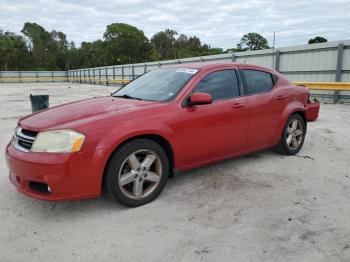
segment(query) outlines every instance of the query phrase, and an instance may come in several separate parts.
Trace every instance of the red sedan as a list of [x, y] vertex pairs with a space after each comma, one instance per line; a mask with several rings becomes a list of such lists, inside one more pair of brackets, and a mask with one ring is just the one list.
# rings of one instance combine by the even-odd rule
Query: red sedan
[[54, 107], [25, 117], [19, 120], [17, 128], [12, 140], [6, 148], [7, 163], [10, 170], [10, 179], [20, 192], [38, 199], [56, 201], [99, 197], [103, 187], [119, 202], [128, 206], [139, 206], [154, 200], [162, 191], [169, 175], [184, 171], [266, 148], [274, 147], [280, 152], [287, 155], [296, 154], [302, 148], [306, 132], [306, 124], [307, 118], [318, 113], [319, 105], [310, 106], [308, 89], [302, 86], [294, 86], [279, 73], [268, 69], [252, 65], [231, 63], [198, 63], [179, 65], [169, 68], [155, 70], [145, 74], [109, 96], [88, 99]]

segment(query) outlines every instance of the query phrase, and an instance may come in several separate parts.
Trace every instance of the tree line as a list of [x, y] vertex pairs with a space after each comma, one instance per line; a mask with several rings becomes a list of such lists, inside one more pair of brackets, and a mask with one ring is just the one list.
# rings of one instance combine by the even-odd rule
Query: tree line
[[[134, 26], [123, 23], [114, 23], [107, 26], [102, 39], [91, 42], [82, 42], [78, 48], [73, 41], [68, 41], [66, 35], [62, 32], [54, 30], [50, 32], [40, 25], [36, 23], [28, 22], [24, 24], [21, 34], [0, 30], [0, 70], [63, 70], [92, 67], [122, 64], [135, 63], [209, 55], [250, 50], [256, 50], [270, 48], [267, 39], [257, 33], [249, 33], [244, 35], [241, 39], [236, 48], [232, 48], [225, 50], [221, 48], [213, 48], [209, 45], [204, 43], [196, 36], [188, 36], [184, 34], [179, 34], [176, 30], [167, 29], [156, 33], [149, 39], [145, 36], [144, 32]], [[311, 43], [328, 41], [320, 36], [314, 39], [310, 39]]]

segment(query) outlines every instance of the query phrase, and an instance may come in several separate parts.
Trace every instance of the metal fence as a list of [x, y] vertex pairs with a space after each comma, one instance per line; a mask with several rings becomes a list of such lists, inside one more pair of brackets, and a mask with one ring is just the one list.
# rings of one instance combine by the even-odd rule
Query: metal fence
[[[122, 85], [134, 79], [138, 76], [151, 70], [176, 64], [195, 62], [220, 61], [225, 62], [229, 61], [254, 64], [275, 69], [285, 75], [289, 80], [303, 84], [309, 87], [314, 95], [327, 99], [331, 99], [335, 101], [342, 100], [350, 101], [350, 40], [332, 42], [308, 45], [288, 47], [283, 48], [231, 53], [216, 55], [143, 63], [100, 67], [65, 71], [0, 71], [0, 82], [37, 82], [66, 81], [78, 83], [103, 84], [111, 84]], [[339, 86], [339, 82], [344, 83]]]
[[[68, 81], [73, 82], [99, 84], [123, 84], [132, 80], [138, 76], [153, 69], [181, 63], [216, 61], [228, 62], [229, 61], [254, 64], [275, 69], [285, 75], [290, 81], [305, 85], [317, 91], [311, 91], [315, 96], [336, 101], [341, 100], [350, 101], [350, 96], [349, 85], [339, 89], [339, 85], [334, 87], [336, 82], [350, 82], [350, 40], [332, 42], [309, 45], [287, 47], [283, 48], [241, 52], [198, 57], [134, 64], [89, 68], [68, 71]], [[327, 83], [328, 89], [323, 83]]]
[[0, 71], [0, 83], [11, 83], [32, 82], [58, 82], [67, 81], [68, 79], [67, 74], [68, 76], [68, 72], [64, 71]]
[[270, 49], [232, 53], [216, 55], [162, 61], [134, 64], [89, 68], [68, 71], [68, 75], [69, 81], [75, 82], [118, 83], [123, 80], [129, 81], [142, 74], [153, 69], [173, 64], [194, 62], [215, 61], [231, 61], [243, 63], [249, 63], [264, 66], [270, 68], [274, 68], [284, 74], [290, 81], [313, 82], [350, 82], [350, 40], [341, 41], [299, 46], [281, 48], [274, 50]]

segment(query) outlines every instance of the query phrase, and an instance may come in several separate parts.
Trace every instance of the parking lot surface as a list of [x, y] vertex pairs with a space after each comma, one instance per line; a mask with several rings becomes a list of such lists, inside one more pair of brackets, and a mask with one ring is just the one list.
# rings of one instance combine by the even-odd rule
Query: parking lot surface
[[84, 85], [65, 83], [34, 83], [30, 84], [0, 84], [0, 147], [2, 151], [0, 161], [0, 261], [182, 261], [350, 261], [350, 105], [332, 104], [322, 104], [319, 120], [309, 124], [304, 146], [297, 156], [282, 156], [271, 150], [266, 150], [181, 174], [169, 180], [163, 192], [153, 203], [137, 208], [125, 208], [105, 197], [89, 200], [54, 203], [38, 201], [19, 194], [9, 181], [4, 155], [5, 146], [11, 138], [18, 118], [30, 113], [29, 94], [50, 94], [50, 105], [101, 95], [108, 95], [115, 87]]

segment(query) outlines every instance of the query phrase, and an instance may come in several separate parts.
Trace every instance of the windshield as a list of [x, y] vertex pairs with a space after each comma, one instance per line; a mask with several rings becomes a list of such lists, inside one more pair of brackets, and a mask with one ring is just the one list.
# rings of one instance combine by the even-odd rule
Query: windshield
[[143, 100], [156, 101], [169, 101], [174, 98], [185, 85], [193, 76], [198, 70], [194, 69], [178, 68], [170, 68], [166, 69], [160, 69], [151, 71], [141, 76], [123, 87], [111, 95], [115, 97], [131, 98]]

